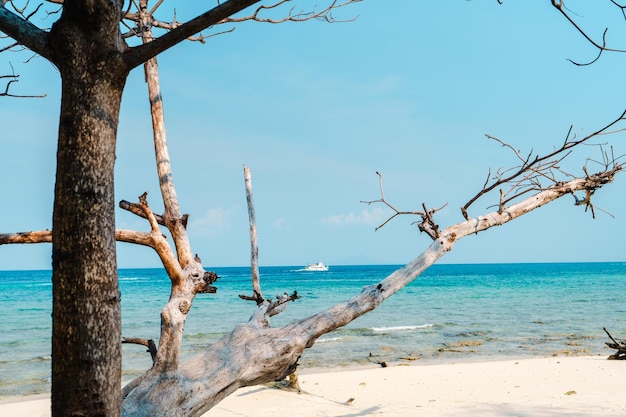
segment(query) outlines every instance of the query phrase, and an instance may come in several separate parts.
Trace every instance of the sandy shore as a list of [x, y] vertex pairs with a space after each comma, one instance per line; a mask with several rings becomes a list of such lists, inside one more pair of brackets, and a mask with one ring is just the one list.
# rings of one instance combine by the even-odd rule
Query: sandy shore
[[[229, 397], [204, 416], [212, 417], [347, 417], [384, 415], [397, 417], [430, 416], [530, 416], [534, 417], [557, 416], [595, 416], [614, 417], [626, 415], [626, 396], [623, 392], [623, 382], [626, 378], [626, 361], [609, 361], [603, 357], [561, 357], [465, 363], [427, 364], [417, 363], [411, 366], [392, 366], [385, 368], [362, 368], [329, 372], [308, 373], [304, 369], [300, 376], [300, 384], [304, 393], [299, 394], [262, 386], [244, 388]], [[49, 417], [49, 399], [45, 397], [32, 398], [23, 398], [18, 403], [5, 399], [0, 402], [0, 416], [15, 417]]]

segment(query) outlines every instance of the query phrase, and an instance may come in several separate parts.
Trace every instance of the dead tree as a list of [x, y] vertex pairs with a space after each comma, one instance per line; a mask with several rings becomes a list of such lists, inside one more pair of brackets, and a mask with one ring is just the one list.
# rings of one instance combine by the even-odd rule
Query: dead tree
[[[230, 0], [187, 23], [175, 24], [163, 35], [153, 40], [148, 32], [150, 10], [142, 0], [137, 11], [139, 33], [150, 38], [137, 47], [127, 47], [119, 30], [119, 16], [130, 14], [116, 2], [85, 2], [65, 0], [62, 17], [50, 33], [36, 29], [28, 20], [9, 16], [5, 8], [0, 9], [0, 29], [59, 66], [67, 86], [64, 92], [53, 231], [0, 234], [0, 244], [52, 242], [54, 291], [55, 325], [66, 333], [53, 336], [53, 414], [119, 415], [132, 416], [199, 416], [240, 387], [282, 379], [295, 371], [301, 354], [320, 337], [375, 309], [452, 249], [457, 240], [505, 223], [564, 196], [575, 195], [575, 203], [593, 209], [591, 198], [597, 190], [612, 181], [623, 165], [606, 153], [599, 171], [559, 180], [556, 161], [576, 146], [602, 134], [623, 120], [623, 114], [611, 124], [583, 140], [569, 139], [557, 152], [525, 161], [513, 171], [514, 175], [497, 175], [477, 194], [480, 199], [502, 189], [494, 212], [472, 218], [467, 211], [475, 199], [463, 208], [464, 221], [441, 229], [435, 222], [436, 209], [406, 212], [419, 215], [418, 225], [433, 241], [417, 258], [385, 278], [364, 288], [361, 293], [324, 311], [280, 327], [271, 327], [271, 318], [284, 310], [288, 302], [299, 298], [296, 291], [269, 300], [263, 296], [257, 274], [251, 278], [252, 317], [187, 362], [178, 360], [185, 321], [196, 295], [215, 292], [216, 275], [203, 269], [200, 259], [192, 252], [187, 235], [187, 219], [178, 205], [164, 133], [154, 133], [157, 166], [165, 212], [157, 214], [150, 209], [145, 192], [134, 202], [121, 201], [121, 207], [148, 220], [149, 231], [114, 230], [112, 223], [112, 159], [123, 80], [131, 68], [145, 62], [176, 43], [195, 36], [207, 26], [227, 22], [233, 14], [256, 1]], [[171, 279], [170, 298], [161, 313], [161, 331], [152, 367], [120, 390], [118, 365], [99, 368], [109, 357], [119, 361], [119, 305], [114, 248], [115, 239], [153, 247]], [[80, 89], [94, 92], [104, 84], [111, 87], [101, 96], [85, 98]], [[68, 335], [68, 326], [77, 326], [82, 339], [60, 340]], [[381, 200], [370, 201], [384, 203], [398, 213], [383, 195], [381, 176]], [[260, 20], [263, 5], [250, 15], [252, 20]], [[152, 102], [159, 103], [157, 91], [149, 88]], [[98, 67], [99, 63], [112, 61], [112, 68]], [[88, 72], [72, 73], [72, 64]], [[72, 352], [68, 359], [61, 357], [64, 348]], [[74, 179], [82, 179], [77, 194]], [[162, 232], [169, 231], [169, 240]]]

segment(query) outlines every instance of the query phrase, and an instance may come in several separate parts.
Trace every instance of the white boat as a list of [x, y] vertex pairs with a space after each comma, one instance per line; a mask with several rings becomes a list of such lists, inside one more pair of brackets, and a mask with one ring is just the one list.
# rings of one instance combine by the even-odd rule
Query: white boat
[[328, 271], [329, 267], [325, 265], [321, 262], [317, 262], [319, 263], [310, 264], [306, 266], [303, 270], [306, 271]]

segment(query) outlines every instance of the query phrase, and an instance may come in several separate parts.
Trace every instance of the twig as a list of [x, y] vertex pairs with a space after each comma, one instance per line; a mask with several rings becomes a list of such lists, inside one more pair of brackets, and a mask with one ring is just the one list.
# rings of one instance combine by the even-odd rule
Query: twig
[[267, 310], [269, 317], [276, 315], [280, 313], [286, 309], [286, 303], [297, 300], [297, 299], [301, 298], [295, 290], [291, 295], [285, 292], [284, 294], [276, 296], [276, 300], [271, 303]]
[[554, 176], [557, 172], [569, 177], [574, 177], [560, 168], [560, 163], [571, 154], [571, 149], [588, 142], [593, 138], [610, 132], [613, 127], [626, 119], [626, 110], [614, 120], [599, 130], [579, 139], [573, 134], [571, 125], [563, 143], [560, 147], [544, 155], [534, 155], [532, 150], [526, 157], [522, 157], [520, 151], [504, 141], [490, 135], [484, 135], [489, 139], [497, 142], [504, 147], [510, 149], [521, 162], [518, 166], [505, 170], [499, 170], [492, 181], [488, 178], [480, 191], [471, 198], [461, 209], [462, 214], [467, 221], [470, 217], [467, 211], [478, 199], [505, 185], [510, 186], [507, 192], [502, 191], [498, 205], [500, 213], [507, 204], [527, 193], [541, 190], [547, 188], [541, 184], [542, 180], [547, 180], [552, 184], [556, 184], [560, 181]]
[[[608, 31], [608, 27], [604, 29], [602, 37], [602, 44], [600, 44], [594, 40], [592, 38], [570, 15], [566, 9], [564, 2], [564, 0], [552, 0], [552, 4], [570, 23], [588, 42], [598, 50], [598, 55], [592, 60], [586, 63], [579, 63], [569, 59], [568, 60], [575, 65], [580, 66], [585, 66], [590, 65], [599, 60], [604, 51], [624, 53], [626, 50], [618, 49], [607, 47], [607, 42], [606, 40]], [[626, 15], [624, 12], [624, 6], [619, 5], [615, 0], [611, 0], [612, 3], [621, 9], [622, 13], [626, 19]]]
[[377, 170], [376, 173], [379, 178], [379, 187], [381, 198], [376, 200], [362, 201], [360, 202], [370, 205], [376, 203], [382, 203], [395, 212], [381, 224], [375, 228], [375, 232], [384, 226], [397, 216], [402, 215], [419, 215], [423, 219], [417, 223], [420, 231], [425, 232], [434, 240], [439, 237], [439, 230], [433, 219], [433, 214], [443, 209], [447, 204], [445, 204], [440, 208], [428, 210], [425, 204], [422, 204], [424, 211], [401, 211], [397, 209], [391, 204], [388, 201], [385, 197], [382, 176]]
[[[44, 94], [40, 95], [28, 95], [14, 94], [9, 91], [13, 84], [18, 82], [19, 75], [14, 74], [13, 66], [9, 63], [10, 67], [11, 65], [12, 74], [8, 75], [1, 75], [0, 79], [4, 79], [8, 78], [9, 80], [6, 84], [3, 92], [0, 92], [0, 97], [25, 98], [44, 98], [48, 95]], [[16, 45], [14, 44], [4, 49], [6, 50]]]

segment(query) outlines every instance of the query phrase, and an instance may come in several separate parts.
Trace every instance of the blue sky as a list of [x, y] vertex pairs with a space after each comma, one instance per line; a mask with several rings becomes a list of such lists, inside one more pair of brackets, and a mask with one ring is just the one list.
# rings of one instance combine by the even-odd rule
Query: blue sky
[[[338, 12], [337, 17], [358, 19], [350, 23], [240, 24], [232, 33], [209, 39], [205, 45], [188, 42], [159, 57], [166, 123], [175, 179], [182, 210], [190, 215], [189, 231], [192, 245], [207, 267], [249, 265], [249, 238], [242, 165], [251, 167], [262, 265], [298, 265], [320, 261], [330, 264], [401, 264], [410, 261], [431, 243], [429, 237], [419, 234], [410, 217], [400, 217], [377, 232], [373, 229], [391, 214], [382, 206], [367, 206], [359, 201], [379, 199], [377, 170], [384, 175], [386, 197], [402, 211], [447, 205], [435, 218], [441, 227], [462, 221], [459, 208], [481, 188], [488, 171], [515, 163], [510, 153], [485, 138], [485, 133], [500, 137], [523, 151], [547, 151], [561, 144], [571, 124], [579, 136], [594, 131], [617, 117], [626, 107], [626, 85], [622, 82], [626, 55], [608, 54], [592, 66], [577, 67], [566, 60], [590, 61], [597, 54], [547, 1], [464, 1], [366, 0]], [[2, 127], [0, 161], [0, 233], [51, 228], [60, 82], [57, 71], [40, 57], [23, 66], [23, 56], [3, 54], [2, 68], [9, 72], [8, 58], [22, 77], [15, 93], [47, 93], [46, 99], [0, 99]], [[625, 261], [622, 238], [626, 230], [626, 212], [623, 206], [626, 178], [619, 178], [596, 195], [595, 204], [615, 217], [599, 212], [595, 221], [568, 197], [502, 227], [463, 240], [441, 261], [448, 263]], [[153, 210], [162, 210], [155, 171], [146, 88], [141, 67], [130, 75], [123, 101], [116, 164], [116, 200], [134, 200], [146, 190]], [[624, 39], [617, 9], [579, 1], [567, 3], [582, 24], [599, 40], [606, 25], [610, 26], [608, 41]], [[11, 245], [0, 247], [0, 269], [50, 269], [50, 245]], [[149, 248], [118, 244], [119, 267], [159, 267], [158, 257]], [[181, 21], [194, 12], [186, 9], [214, 2], [164, 2], [162, 19], [167, 20], [175, 5]], [[118, 209], [118, 227], [147, 230], [146, 222]], [[586, 148], [572, 160], [571, 171], [578, 174], [586, 156], [598, 157], [597, 148]], [[613, 143], [617, 155], [625, 153], [624, 134], [602, 138]], [[474, 216], [491, 211], [492, 201], [480, 201], [471, 212]], [[315, 2], [301, 1], [302, 9]]]

